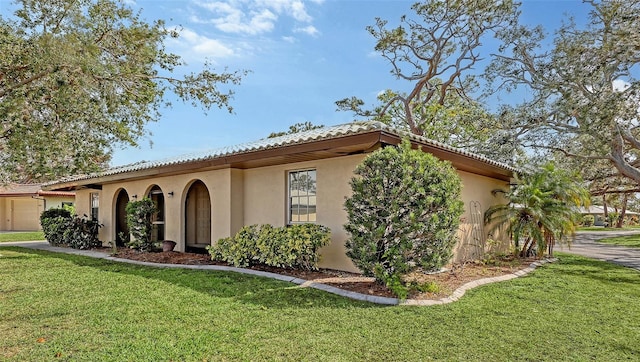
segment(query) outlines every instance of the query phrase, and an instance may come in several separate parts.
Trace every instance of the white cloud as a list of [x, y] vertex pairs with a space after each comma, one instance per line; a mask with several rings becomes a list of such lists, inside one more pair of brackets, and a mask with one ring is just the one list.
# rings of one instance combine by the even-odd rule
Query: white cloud
[[273, 30], [275, 21], [277, 20], [277, 16], [267, 9], [263, 9], [260, 13], [252, 12], [249, 18], [245, 17], [244, 14], [235, 11], [222, 18], [211, 19], [211, 21], [220, 31], [231, 33], [243, 33], [253, 35], [269, 32]]
[[272, 32], [275, 28], [275, 24], [283, 17], [289, 17], [297, 23], [295, 29], [300, 29], [304, 32], [314, 36], [319, 33], [312, 25], [304, 26], [300, 24], [310, 24], [313, 19], [308, 13], [305, 4], [300, 0], [239, 0], [217, 1], [196, 0], [195, 4], [206, 11], [191, 18], [196, 22], [213, 24], [218, 30], [229, 33], [255, 35]]
[[294, 32], [299, 33], [304, 33], [314, 37], [319, 35], [319, 31], [313, 26], [311, 25], [307, 25], [309, 26], [295, 28], [294, 31]]
[[182, 54], [186, 59], [191, 58], [201, 61], [208, 59], [214, 60], [217, 59], [228, 58], [236, 55], [236, 53], [233, 49], [219, 41], [199, 34], [189, 29], [185, 28], [181, 30], [177, 29], [175, 30], [179, 32], [180, 37], [176, 39], [172, 38], [168, 40], [168, 45], [178, 49], [177, 53]]
[[282, 39], [283, 40], [289, 43], [294, 43], [298, 40], [294, 37], [288, 36], [283, 36]]
[[303, 22], [309, 22], [313, 19], [308, 14], [306, 10], [305, 6], [303, 2], [299, 0], [255, 0], [255, 5], [258, 7], [262, 7], [274, 10], [275, 11], [280, 14], [283, 14], [291, 17], [298, 21]]

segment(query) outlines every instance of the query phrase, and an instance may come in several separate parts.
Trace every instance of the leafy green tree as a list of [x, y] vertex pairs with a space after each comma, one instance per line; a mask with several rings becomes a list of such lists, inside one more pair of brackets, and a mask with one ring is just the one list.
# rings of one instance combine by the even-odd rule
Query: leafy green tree
[[519, 119], [527, 120], [528, 132], [522, 138], [522, 143], [529, 147], [557, 152], [566, 157], [607, 164], [615, 168], [615, 175], [628, 178], [636, 183], [640, 183], [640, 125], [639, 121], [640, 83], [638, 76], [640, 57], [640, 1], [603, 0], [582, 2], [591, 9], [587, 24], [581, 27], [571, 18], [555, 32], [552, 44], [545, 43], [545, 36], [541, 27], [531, 28], [519, 25], [504, 30], [499, 36], [503, 44], [487, 72], [491, 91], [512, 90], [526, 90], [530, 96], [527, 101], [510, 109]]
[[348, 214], [348, 222], [344, 227], [351, 237], [346, 241], [347, 254], [364, 274], [372, 276], [400, 295], [407, 293], [400, 277], [418, 267], [428, 270], [437, 270], [450, 260], [464, 206], [460, 199], [461, 181], [451, 164], [419, 150], [413, 150], [409, 142], [405, 141], [398, 147], [387, 147], [371, 154], [356, 169], [355, 176], [350, 182], [353, 193], [345, 202], [345, 208]]
[[[469, 147], [469, 140], [474, 147], [487, 140], [491, 129], [496, 129], [498, 120], [490, 116], [479, 103], [471, 99], [470, 94], [475, 91], [477, 84], [472, 71], [481, 59], [479, 51], [483, 40], [517, 23], [518, 8], [512, 1], [472, 0], [454, 0], [448, 1], [428, 0], [414, 4], [411, 8], [415, 13], [415, 17], [403, 16], [396, 28], [387, 28], [388, 21], [377, 18], [374, 26], [367, 27], [368, 32], [377, 40], [375, 48], [392, 66], [391, 72], [396, 78], [410, 82], [413, 88], [407, 93], [388, 90], [379, 97], [380, 105], [370, 110], [363, 109], [364, 102], [356, 97], [346, 98], [336, 102], [338, 109], [352, 111], [362, 117], [375, 117], [384, 122], [396, 125], [402, 125], [412, 133], [444, 141], [460, 147]], [[484, 144], [496, 145], [495, 140]]]
[[144, 124], [158, 119], [160, 107], [165, 104], [164, 96], [167, 91], [175, 93], [180, 99], [202, 107], [207, 110], [214, 106], [233, 111], [229, 103], [233, 93], [228, 87], [239, 83], [245, 72], [216, 72], [208, 63], [200, 73], [191, 73], [180, 76], [184, 62], [179, 56], [165, 51], [164, 42], [168, 37], [179, 37], [177, 32], [166, 28], [162, 21], [147, 23], [129, 8], [117, 0], [18, 0], [18, 9], [13, 17], [0, 17], [0, 180], [46, 180], [64, 175], [93, 171], [108, 162], [114, 145], [122, 144], [136, 146], [139, 138], [145, 134]]
[[[552, 256], [556, 242], [570, 242], [580, 218], [579, 206], [589, 205], [589, 194], [582, 184], [579, 175], [556, 168], [553, 164], [548, 163], [536, 171], [517, 179], [517, 183], [505, 194], [510, 203], [491, 206], [484, 214], [485, 223], [489, 225], [489, 232], [493, 233], [505, 229], [511, 235], [515, 247], [521, 257], [533, 254], [540, 256], [547, 252]], [[500, 189], [493, 192], [505, 192]]]
[[266, 138], [273, 138], [286, 135], [291, 134], [318, 129], [323, 128], [325, 125], [316, 125], [311, 122], [307, 121], [302, 123], [297, 123], [289, 127], [289, 131], [277, 132], [273, 132]]

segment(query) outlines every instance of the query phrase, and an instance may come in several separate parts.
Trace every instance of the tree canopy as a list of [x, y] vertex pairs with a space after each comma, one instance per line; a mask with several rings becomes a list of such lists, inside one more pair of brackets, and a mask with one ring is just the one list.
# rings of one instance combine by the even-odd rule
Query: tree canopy
[[290, 126], [288, 131], [273, 132], [268, 135], [267, 138], [274, 138], [286, 135], [291, 134], [323, 128], [325, 125], [316, 125], [309, 121], [304, 121], [306, 122], [296, 123]]
[[146, 22], [130, 8], [116, 0], [19, 0], [15, 16], [9, 18], [0, 16], [0, 170], [0, 181], [34, 181], [51, 179], [64, 175], [94, 171], [108, 162], [114, 145], [136, 146], [148, 122], [158, 120], [160, 107], [167, 105], [164, 92], [173, 92], [182, 100], [202, 107], [205, 111], [214, 106], [232, 111], [229, 101], [234, 96], [230, 86], [239, 84], [246, 71], [216, 72], [209, 63], [198, 73], [189, 73], [179, 76], [185, 63], [180, 56], [165, 51], [164, 42], [168, 37], [178, 37], [178, 32], [166, 28], [163, 21]]
[[518, 13], [517, 6], [511, 1], [473, 0], [451, 0], [447, 1], [427, 1], [416, 3], [411, 7], [416, 16], [403, 16], [398, 27], [388, 28], [388, 21], [377, 17], [375, 25], [366, 28], [376, 41], [375, 49], [391, 64], [391, 74], [397, 78], [408, 81], [412, 88], [407, 92], [388, 90], [379, 96], [380, 104], [372, 109], [363, 109], [364, 101], [356, 97], [345, 98], [336, 102], [339, 110], [353, 111], [359, 116], [376, 118], [384, 122], [400, 126], [415, 134], [444, 141], [453, 145], [479, 151], [487, 151], [486, 144], [499, 145], [499, 141], [493, 138], [489, 143], [491, 132], [501, 128], [497, 118], [492, 117], [481, 104], [470, 96], [478, 87], [473, 71], [482, 58], [480, 52], [483, 40], [501, 32], [517, 23]]
[[598, 168], [604, 172], [603, 177], [613, 178], [621, 176], [632, 180], [636, 185], [640, 180], [640, 81], [638, 77], [640, 70], [640, 0], [610, 0], [606, 1], [582, 1], [591, 8], [587, 24], [581, 27], [571, 18], [557, 30], [550, 46], [544, 43], [545, 37], [542, 27], [531, 28], [520, 25], [507, 29], [500, 34], [503, 45], [486, 73], [492, 84], [491, 90], [503, 90], [526, 89], [530, 97], [527, 101], [508, 110], [515, 117], [526, 121], [521, 142], [526, 146], [550, 151], [591, 163], [599, 163]]

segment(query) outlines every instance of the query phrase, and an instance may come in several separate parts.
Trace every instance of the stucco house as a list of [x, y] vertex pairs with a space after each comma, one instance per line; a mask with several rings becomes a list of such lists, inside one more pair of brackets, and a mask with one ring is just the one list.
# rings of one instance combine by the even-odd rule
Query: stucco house
[[40, 215], [42, 211], [54, 208], [61, 208], [63, 204], [73, 205], [75, 198], [75, 193], [66, 191], [45, 191], [41, 190], [41, 184], [8, 184], [10, 185], [0, 186], [0, 231], [36, 231], [41, 229], [40, 222]]
[[[597, 205], [591, 205], [587, 207], [581, 207], [580, 212], [583, 216], [590, 215], [594, 216], [594, 226], [604, 226], [607, 222], [604, 216], [605, 212], [603, 206]], [[625, 210], [625, 218], [628, 220], [626, 221], [635, 219], [637, 221], [639, 213], [629, 210]], [[617, 212], [616, 208], [609, 208], [608, 211], [610, 213]]]
[[127, 202], [147, 196], [153, 198], [160, 210], [153, 220], [155, 226], [154, 237], [158, 240], [172, 240], [177, 243], [176, 251], [200, 250], [222, 238], [234, 235], [242, 226], [254, 224], [270, 224], [276, 226], [308, 222], [325, 225], [332, 230], [332, 243], [321, 250], [321, 267], [353, 271], [357, 270], [345, 253], [344, 243], [348, 236], [342, 227], [348, 220], [342, 204], [351, 191], [349, 182], [355, 168], [368, 154], [381, 147], [398, 144], [402, 138], [409, 138], [413, 144], [444, 160], [449, 160], [457, 170], [463, 181], [462, 197], [465, 206], [455, 258], [459, 260], [476, 257], [483, 249], [483, 243], [487, 237], [482, 218], [484, 212], [489, 206], [504, 201], [492, 195], [491, 191], [500, 188], [506, 190], [515, 170], [509, 166], [438, 142], [397, 130], [378, 122], [362, 122], [334, 126], [157, 161], [141, 162], [109, 169], [99, 173], [71, 177], [47, 184], [44, 188], [51, 191], [76, 191], [76, 212], [94, 216], [103, 226], [98, 237], [104, 242], [115, 241], [121, 244], [120, 236], [127, 230], [124, 210]]

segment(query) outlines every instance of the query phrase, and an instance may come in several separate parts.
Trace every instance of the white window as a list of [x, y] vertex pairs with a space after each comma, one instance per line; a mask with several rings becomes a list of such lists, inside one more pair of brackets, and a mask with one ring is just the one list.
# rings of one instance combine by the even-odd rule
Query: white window
[[98, 220], [99, 202], [99, 194], [97, 193], [91, 193], [90, 195], [90, 199], [91, 219], [94, 220]]
[[312, 223], [316, 222], [316, 169], [293, 171], [289, 172], [288, 177], [288, 223]]

